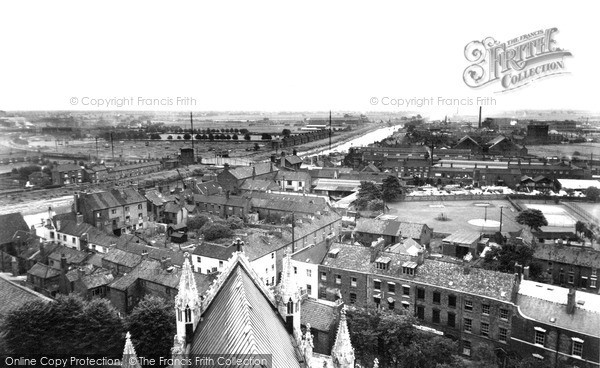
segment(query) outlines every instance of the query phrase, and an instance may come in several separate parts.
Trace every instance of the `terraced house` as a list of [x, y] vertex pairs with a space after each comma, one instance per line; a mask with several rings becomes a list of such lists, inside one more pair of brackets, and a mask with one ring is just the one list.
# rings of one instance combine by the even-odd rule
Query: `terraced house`
[[319, 299], [334, 300], [340, 296], [345, 302], [362, 306], [384, 308], [392, 310], [409, 309], [421, 322], [420, 328], [459, 341], [461, 353], [469, 357], [477, 345], [485, 344], [511, 351], [512, 316], [516, 313], [516, 294], [520, 280], [519, 276], [480, 269], [473, 269], [459, 264], [425, 258], [423, 251], [414, 256], [384, 251], [384, 241], [380, 240], [367, 247], [344, 244], [334, 244], [319, 267]]
[[74, 212], [83, 215], [84, 222], [91, 224], [97, 228], [116, 235], [132, 232], [139, 228], [144, 228], [148, 219], [146, 198], [140, 194], [133, 188], [127, 188], [123, 189], [114, 189], [110, 191], [97, 193], [79, 193], [75, 195], [74, 206]]

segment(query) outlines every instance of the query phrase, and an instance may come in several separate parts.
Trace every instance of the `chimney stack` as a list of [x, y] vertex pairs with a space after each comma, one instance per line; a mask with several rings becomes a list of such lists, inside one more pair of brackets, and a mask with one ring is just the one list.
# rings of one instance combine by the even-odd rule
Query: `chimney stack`
[[81, 225], [83, 222], [83, 215], [81, 213], [77, 212], [76, 217], [76, 221], [77, 225]]
[[479, 107], [479, 113], [478, 126], [479, 130], [481, 127], [482, 111], [482, 106]]
[[61, 222], [62, 221], [58, 220], [56, 222], [56, 230], [59, 231], [61, 230]]
[[568, 293], [567, 304], [567, 313], [570, 314], [574, 314], [575, 310], [575, 308], [576, 300], [575, 302], [576, 292], [574, 288], [570, 288]]
[[529, 278], [529, 274], [530, 268], [529, 266], [525, 266], [523, 269], [523, 278], [526, 280], [530, 279]]
[[228, 190], [226, 191], [225, 192], [225, 196], [228, 201], [230, 197], [230, 191]]
[[381, 249], [382, 249], [385, 243], [385, 239], [381, 237], [371, 243], [370, 250], [370, 263], [375, 262]]
[[67, 272], [67, 261], [66, 257], [64, 253], [61, 254], [60, 265], [61, 271], [65, 273]]

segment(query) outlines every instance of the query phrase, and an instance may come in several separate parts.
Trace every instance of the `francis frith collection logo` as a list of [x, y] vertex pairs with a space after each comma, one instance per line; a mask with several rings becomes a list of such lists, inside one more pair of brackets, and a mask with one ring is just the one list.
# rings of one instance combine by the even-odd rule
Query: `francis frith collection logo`
[[534, 81], [547, 77], [566, 73], [564, 58], [572, 55], [570, 52], [557, 47], [554, 37], [559, 30], [556, 28], [548, 28], [525, 34], [502, 43], [489, 36], [481, 41], [473, 41], [466, 45], [464, 52], [466, 58], [471, 64], [464, 70], [463, 77], [464, 81], [469, 87], [477, 88], [494, 84], [499, 84], [501, 88], [499, 92], [503, 92], [522, 87]]

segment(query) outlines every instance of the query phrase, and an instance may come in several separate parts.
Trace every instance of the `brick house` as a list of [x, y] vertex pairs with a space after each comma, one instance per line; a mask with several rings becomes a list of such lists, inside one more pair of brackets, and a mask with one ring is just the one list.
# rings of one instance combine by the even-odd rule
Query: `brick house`
[[598, 272], [600, 268], [600, 251], [586, 247], [567, 245], [560, 246], [553, 243], [538, 243], [534, 249], [534, 260], [539, 263], [544, 271], [543, 276], [550, 283], [564, 287], [573, 287], [584, 291], [598, 294], [600, 289], [598, 283]]
[[224, 168], [217, 176], [217, 181], [226, 193], [228, 191], [232, 194], [239, 194], [241, 187], [245, 179], [253, 179], [272, 180], [275, 176], [278, 170], [272, 162], [270, 163], [259, 163], [253, 166], [238, 167], [234, 169], [230, 169], [227, 163]]

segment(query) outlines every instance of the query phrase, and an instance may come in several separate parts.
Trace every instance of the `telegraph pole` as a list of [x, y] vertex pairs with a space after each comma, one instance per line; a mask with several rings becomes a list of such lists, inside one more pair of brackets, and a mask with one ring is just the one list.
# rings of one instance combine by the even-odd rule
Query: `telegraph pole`
[[295, 251], [295, 214], [296, 213], [292, 212], [292, 255]]
[[111, 145], [112, 159], [114, 165], [114, 145], [113, 138], [113, 134], [111, 131], [110, 136]]
[[192, 112], [190, 112], [190, 116], [191, 132], [192, 150], [192, 154], [194, 159], [193, 160], [194, 162], [192, 163], [195, 163], [195, 159], [194, 144], [194, 136], [193, 123], [193, 119]]
[[499, 230], [500, 234], [502, 230], [502, 220], [503, 220], [502, 216], [503, 206], [500, 206], [500, 226]]
[[95, 141], [96, 157], [97, 162], [99, 160], [98, 147], [98, 139], [96, 136]]
[[329, 120], [329, 150], [331, 150], [331, 146], [332, 144], [331, 140], [332, 132], [332, 116], [331, 111], [330, 109]]

